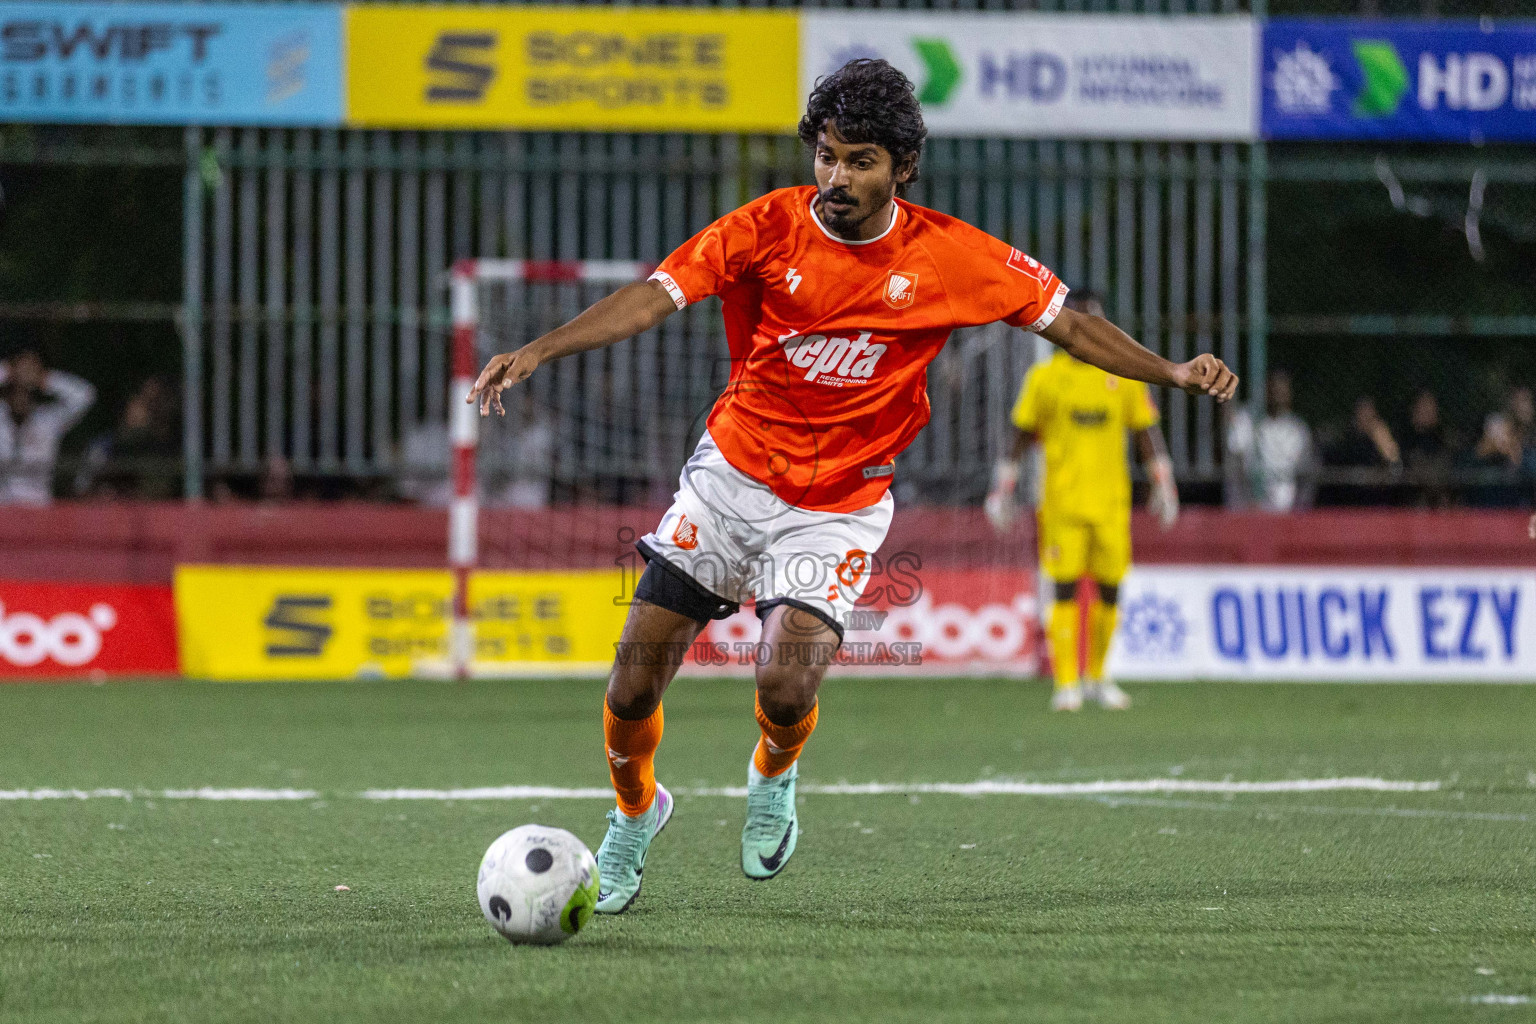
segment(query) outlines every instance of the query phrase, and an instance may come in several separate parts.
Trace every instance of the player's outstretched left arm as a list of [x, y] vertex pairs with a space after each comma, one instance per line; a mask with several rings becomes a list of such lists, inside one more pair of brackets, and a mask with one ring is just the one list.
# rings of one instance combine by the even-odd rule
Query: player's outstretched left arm
[[1221, 360], [1210, 354], [1202, 354], [1188, 362], [1176, 364], [1147, 349], [1104, 318], [1063, 308], [1054, 321], [1039, 333], [1079, 360], [1099, 367], [1116, 376], [1138, 380], [1158, 386], [1178, 388], [1194, 395], [1209, 395], [1219, 402], [1226, 402], [1234, 395], [1239, 382], [1237, 377]]
[[570, 321], [514, 352], [494, 356], [483, 370], [466, 399], [470, 404], [479, 399], [481, 416], [487, 415], [493, 409], [504, 415], [499, 395], [503, 390], [526, 379], [543, 363], [563, 356], [607, 346], [654, 328], [678, 308], [663, 286], [654, 280], [627, 285], [595, 303]]

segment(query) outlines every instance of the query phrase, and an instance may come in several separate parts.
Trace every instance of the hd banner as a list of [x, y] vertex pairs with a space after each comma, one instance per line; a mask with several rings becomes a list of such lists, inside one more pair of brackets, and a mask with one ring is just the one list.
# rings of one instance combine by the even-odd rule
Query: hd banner
[[1111, 654], [1111, 672], [1124, 679], [1431, 681], [1536, 681], [1536, 575], [1520, 570], [1452, 569], [1137, 567], [1121, 587], [1119, 627]]
[[1536, 140], [1536, 23], [1431, 23], [1278, 19], [1264, 26], [1262, 133], [1271, 139], [1328, 139], [1413, 140], [1469, 143]]
[[0, 3], [0, 120], [19, 122], [65, 122], [147, 124], [202, 124], [339, 125], [342, 114], [342, 11], [339, 6], [314, 4], [250, 5], [163, 3], [11, 3]]
[[[175, 577], [175, 608], [183, 673], [188, 677], [215, 680], [386, 678], [446, 675], [451, 578], [446, 571], [180, 566]], [[628, 606], [623, 597], [624, 573], [616, 569], [582, 572], [478, 573], [471, 579], [470, 604], [476, 627], [476, 673], [496, 675], [526, 672], [606, 673]]]
[[347, 116], [350, 124], [383, 127], [461, 127], [561, 130], [791, 131], [799, 117], [797, 17], [795, 13], [692, 8], [364, 5], [348, 7]]
[[836, 12], [807, 10], [801, 17], [801, 95], [808, 94], [817, 80], [857, 57], [882, 57], [904, 71], [916, 84], [929, 130], [938, 135], [1070, 138], [1127, 138], [1249, 141], [1257, 136], [1256, 66], [1257, 26], [1248, 16], [1174, 16], [1073, 14]]

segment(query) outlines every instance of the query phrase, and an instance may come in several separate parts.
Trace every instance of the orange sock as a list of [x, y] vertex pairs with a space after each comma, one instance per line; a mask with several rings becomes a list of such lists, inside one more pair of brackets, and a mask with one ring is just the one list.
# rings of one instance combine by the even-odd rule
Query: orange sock
[[618, 718], [604, 700], [604, 732], [611, 779], [617, 795], [619, 810], [629, 817], [638, 817], [649, 809], [655, 797], [656, 785], [654, 770], [654, 756], [663, 734], [663, 712], [660, 704], [648, 718], [630, 721]]
[[768, 719], [759, 703], [755, 703], [755, 716], [762, 732], [762, 737], [756, 747], [754, 755], [754, 765], [759, 773], [766, 777], [779, 776], [793, 765], [817, 724], [818, 706], [814, 705], [802, 720], [790, 726], [780, 726]]

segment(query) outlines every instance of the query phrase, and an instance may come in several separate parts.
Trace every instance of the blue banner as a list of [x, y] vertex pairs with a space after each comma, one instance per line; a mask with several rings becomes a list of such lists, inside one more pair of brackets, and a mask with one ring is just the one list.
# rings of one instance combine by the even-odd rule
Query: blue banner
[[19, 122], [69, 122], [143, 124], [210, 124], [339, 125], [343, 116], [342, 7], [316, 4], [275, 5], [64, 3], [0, 3], [0, 120]]
[[1518, 568], [1422, 568], [1199, 566], [1137, 566], [1121, 585], [1118, 626], [1109, 671], [1119, 678], [1175, 679], [1536, 681], [1536, 575]]
[[1398, 22], [1390, 21], [1277, 19], [1264, 26], [1262, 66], [1262, 134], [1269, 139], [1338, 139], [1442, 141], [1468, 143], [1488, 141], [1536, 141], [1536, 23]]

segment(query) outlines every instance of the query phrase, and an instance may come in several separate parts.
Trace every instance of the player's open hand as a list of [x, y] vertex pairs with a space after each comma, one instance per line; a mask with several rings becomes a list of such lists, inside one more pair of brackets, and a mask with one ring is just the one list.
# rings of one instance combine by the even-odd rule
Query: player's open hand
[[1190, 361], [1176, 366], [1174, 376], [1175, 384], [1187, 393], [1198, 395], [1209, 395], [1221, 403], [1233, 398], [1240, 379], [1221, 360], [1210, 354], [1204, 353]]
[[537, 357], [525, 347], [515, 352], [496, 355], [490, 360], [466, 398], [466, 402], [480, 401], [480, 414], [486, 417], [493, 408], [499, 415], [506, 415], [499, 396], [503, 390], [528, 378], [539, 364]]

